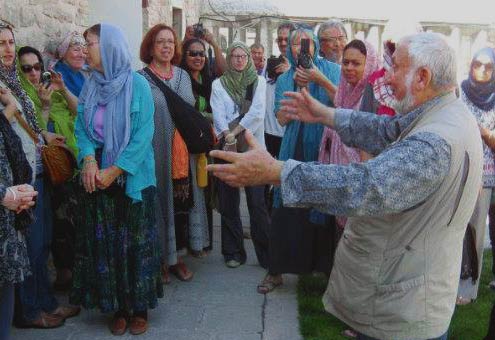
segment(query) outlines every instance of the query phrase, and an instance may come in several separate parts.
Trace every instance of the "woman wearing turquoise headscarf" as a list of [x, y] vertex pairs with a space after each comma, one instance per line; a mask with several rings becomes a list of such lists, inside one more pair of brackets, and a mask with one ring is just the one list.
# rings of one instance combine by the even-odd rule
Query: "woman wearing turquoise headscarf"
[[79, 150], [78, 161], [82, 166], [81, 178], [85, 189], [79, 196], [81, 210], [78, 215], [76, 241], [76, 256], [70, 301], [88, 308], [98, 307], [104, 313], [115, 312], [110, 328], [114, 335], [125, 334], [128, 322], [131, 334], [139, 334], [147, 331], [147, 310], [157, 306], [157, 298], [163, 296], [160, 266], [160, 248], [155, 220], [154, 204], [155, 196], [155, 173], [152, 141], [154, 130], [153, 116], [154, 108], [153, 100], [148, 82], [131, 69], [131, 58], [127, 41], [119, 28], [108, 24], [94, 25], [84, 33], [88, 50], [88, 62], [92, 71], [80, 94], [76, 127], [76, 134]]
[[[227, 51], [227, 59], [228, 67], [222, 77], [213, 82], [210, 102], [213, 113], [214, 129], [219, 138], [225, 138], [226, 143], [239, 138], [239, 134], [244, 130], [250, 130], [260, 145], [265, 145], [264, 134], [264, 122], [266, 102], [266, 82], [263, 76], [258, 76], [252, 60], [249, 48], [243, 42], [234, 42]], [[238, 188], [234, 188], [218, 179], [218, 207], [221, 217], [222, 252], [226, 265], [230, 268], [235, 268], [246, 262], [246, 254], [243, 242], [243, 232], [240, 214], [240, 194]], [[258, 261], [263, 268], [267, 268], [269, 217], [264, 196], [264, 186], [245, 187], [247, 203], [250, 219], [251, 235]], [[229, 123], [238, 118], [242, 114], [244, 114], [236, 127], [229, 127]], [[252, 98], [247, 94], [251, 92]]]
[[[279, 188], [274, 191], [272, 222], [269, 235], [269, 259], [268, 274], [258, 287], [258, 293], [267, 293], [283, 283], [281, 274], [288, 273], [300, 274], [314, 271], [328, 272], [330, 267], [330, 243], [331, 237], [328, 228], [310, 222], [310, 209], [287, 208], [282, 206]], [[291, 68], [277, 79], [274, 110], [275, 115], [279, 110], [281, 101], [284, 97], [284, 92], [297, 90], [302, 87], [307, 87], [313, 96], [326, 105], [333, 106], [332, 98], [339, 82], [340, 74], [340, 66], [319, 57], [319, 46], [317, 38], [310, 29], [299, 28], [291, 32], [289, 42], [291, 50], [287, 55]], [[286, 122], [279, 119], [280, 124], [287, 126], [283, 137], [279, 156], [279, 160], [295, 159], [306, 162], [317, 161], [322, 132], [324, 127], [320, 124], [309, 124], [296, 121]], [[309, 39], [309, 50], [312, 60], [311, 70], [303, 70], [298, 64], [298, 58], [302, 39]]]

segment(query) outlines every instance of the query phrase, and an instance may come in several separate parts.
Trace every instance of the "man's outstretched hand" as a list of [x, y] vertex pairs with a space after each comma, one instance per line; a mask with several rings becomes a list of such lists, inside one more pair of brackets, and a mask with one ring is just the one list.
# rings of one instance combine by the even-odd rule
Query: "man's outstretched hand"
[[289, 98], [281, 100], [281, 106], [279, 112], [283, 119], [288, 120], [286, 121], [297, 120], [309, 123], [319, 123], [333, 128], [334, 109], [326, 106], [311, 96], [307, 89], [303, 88], [300, 92], [285, 92], [284, 95]]
[[242, 187], [269, 184], [280, 185], [280, 179], [283, 162], [276, 160], [258, 143], [252, 133], [247, 129], [244, 135], [249, 146], [249, 151], [242, 153], [215, 150], [210, 152], [210, 156], [224, 160], [230, 164], [212, 164], [208, 165], [208, 170], [221, 180], [233, 187]]

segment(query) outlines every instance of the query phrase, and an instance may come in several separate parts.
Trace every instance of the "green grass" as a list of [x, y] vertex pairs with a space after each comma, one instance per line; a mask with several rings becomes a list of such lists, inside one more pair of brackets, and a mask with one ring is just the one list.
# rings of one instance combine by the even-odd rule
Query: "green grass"
[[[321, 298], [326, 288], [327, 282], [326, 278], [321, 276], [308, 276], [300, 276], [298, 287], [298, 298], [300, 330], [305, 340], [339, 340], [348, 339], [340, 335], [345, 328], [344, 324], [324, 310]], [[485, 251], [483, 263], [483, 269], [477, 302], [464, 306], [458, 306], [453, 317], [449, 333], [449, 340], [482, 340], [486, 334], [491, 310], [495, 297], [495, 293], [489, 289], [488, 284], [492, 278], [491, 271], [492, 256], [491, 251]]]

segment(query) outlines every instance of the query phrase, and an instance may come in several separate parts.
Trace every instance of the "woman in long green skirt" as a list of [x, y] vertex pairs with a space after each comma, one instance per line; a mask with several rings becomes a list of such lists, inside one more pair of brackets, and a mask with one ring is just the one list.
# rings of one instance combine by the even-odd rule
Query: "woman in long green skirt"
[[160, 248], [155, 220], [154, 205], [156, 184], [152, 143], [154, 130], [153, 119], [154, 106], [150, 88], [147, 81], [140, 75], [131, 70], [131, 59], [127, 42], [119, 28], [106, 24], [98, 24], [88, 29], [84, 34], [88, 51], [88, 64], [93, 69], [80, 94], [76, 127], [76, 135], [79, 149], [78, 160], [82, 166], [81, 177], [84, 188], [80, 193], [76, 237], [76, 253], [73, 283], [70, 301], [86, 308], [98, 308], [103, 312], [115, 312], [110, 328], [114, 335], [123, 335], [129, 326], [131, 334], [141, 334], [147, 330], [147, 310], [156, 307], [158, 298], [164, 296], [160, 268]]

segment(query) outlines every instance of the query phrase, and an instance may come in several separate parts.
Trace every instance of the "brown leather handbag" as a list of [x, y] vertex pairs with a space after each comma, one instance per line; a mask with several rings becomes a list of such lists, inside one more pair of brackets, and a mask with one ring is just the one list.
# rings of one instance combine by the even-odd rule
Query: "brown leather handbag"
[[[52, 185], [57, 186], [66, 182], [72, 178], [77, 165], [76, 159], [72, 151], [65, 145], [55, 145], [43, 145], [41, 151], [41, 155], [44, 167], [44, 171], [52, 184]], [[16, 119], [23, 128], [30, 136], [37, 145], [39, 141], [38, 136], [31, 128], [19, 111], [18, 110], [15, 114]]]

